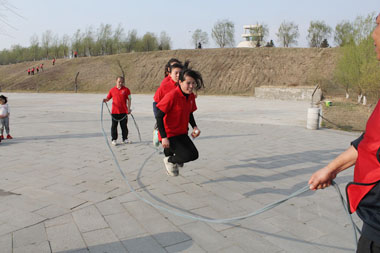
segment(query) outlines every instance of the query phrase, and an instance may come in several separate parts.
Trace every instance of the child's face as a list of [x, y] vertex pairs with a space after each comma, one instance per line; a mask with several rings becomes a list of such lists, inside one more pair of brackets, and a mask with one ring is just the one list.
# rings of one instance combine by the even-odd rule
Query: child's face
[[181, 85], [181, 90], [186, 94], [191, 94], [193, 91], [194, 87], [196, 87], [196, 82], [193, 78], [189, 76], [185, 76], [185, 80], [182, 82], [183, 81], [179, 81], [180, 87]]
[[5, 104], [5, 100], [0, 98], [0, 103], [1, 105]]
[[178, 82], [180, 71], [181, 73], [181, 68], [175, 68], [171, 71], [170, 75], [173, 81]]

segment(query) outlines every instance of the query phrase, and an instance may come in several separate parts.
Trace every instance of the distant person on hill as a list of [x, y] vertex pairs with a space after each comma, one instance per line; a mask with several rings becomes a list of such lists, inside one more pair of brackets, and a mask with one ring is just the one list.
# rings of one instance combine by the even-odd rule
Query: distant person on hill
[[31, 71], [29, 67], [27, 71], [28, 75], [32, 74], [31, 73]]
[[198, 44], [198, 49], [202, 49], [202, 46], [200, 41]]
[[74, 57], [77, 58], [78, 52], [76, 50], [74, 53]]
[[53, 58], [52, 63], [53, 67], [55, 64], [56, 60], [57, 59]]
[[173, 89], [162, 98], [157, 105], [157, 112], [156, 119], [159, 132], [159, 137], [161, 141], [165, 156], [164, 161], [165, 167], [168, 175], [173, 176], [178, 176], [179, 172], [178, 167], [183, 167], [183, 164], [197, 159], [199, 155], [198, 151], [191, 140], [188, 135], [189, 122], [193, 129], [191, 135], [194, 139], [199, 136], [200, 132], [195, 122], [193, 113], [197, 108], [193, 91], [203, 87], [203, 80], [201, 75], [199, 72], [184, 68], [180, 74], [175, 89]]
[[43, 65], [45, 64], [41, 63], [40, 68], [42, 72], [43, 70]]
[[9, 121], [10, 111], [9, 107], [7, 103], [8, 101], [6, 96], [2, 95], [0, 97], [0, 140], [3, 140], [4, 138], [4, 128], [7, 134], [7, 139], [13, 139], [13, 138], [10, 134]]
[[34, 75], [34, 67], [32, 67], [31, 72], [32, 75]]
[[[346, 186], [346, 192], [348, 209], [351, 213], [356, 212], [359, 217], [363, 222], [362, 232], [357, 247], [357, 253], [380, 252], [380, 130], [380, 99], [367, 122], [365, 132], [357, 139], [352, 142], [350, 147], [338, 156], [325, 167], [315, 172], [310, 178], [309, 183], [311, 190], [323, 189], [331, 185], [337, 174], [355, 164], [354, 173], [354, 180]], [[377, 58], [380, 62], [380, 15], [378, 15], [376, 21], [377, 25], [372, 34], [374, 41]]]
[[131, 93], [129, 89], [125, 86], [123, 77], [119, 76], [116, 80], [116, 86], [111, 89], [108, 94], [107, 97], [102, 100], [106, 103], [112, 98], [112, 113], [111, 111], [112, 118], [111, 135], [112, 139], [111, 141], [112, 145], [116, 146], [117, 145], [116, 141], [118, 137], [117, 126], [119, 121], [122, 132], [122, 140], [124, 144], [132, 143], [128, 139], [128, 129], [127, 125], [128, 121], [128, 116], [131, 112]]
[[39, 67], [37, 65], [36, 69], [38, 75], [39, 72]]

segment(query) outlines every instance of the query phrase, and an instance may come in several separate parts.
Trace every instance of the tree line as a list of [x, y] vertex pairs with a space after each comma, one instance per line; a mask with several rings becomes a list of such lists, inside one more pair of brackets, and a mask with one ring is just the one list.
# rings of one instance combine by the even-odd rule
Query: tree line
[[60, 37], [49, 29], [40, 36], [34, 34], [30, 39], [30, 47], [23, 47], [19, 45], [14, 45], [9, 49], [5, 49], [0, 52], [0, 64], [2, 65], [27, 61], [33, 61], [45, 59], [60, 58], [64, 58], [71, 57], [76, 51], [79, 56], [92, 56], [109, 55], [123, 53], [162, 50], [171, 50], [171, 39], [164, 30], [158, 36], [150, 32], [145, 33], [142, 37], [139, 37], [136, 30], [131, 30], [126, 33], [123, 27], [119, 24], [114, 30], [111, 24], [102, 24], [96, 30], [92, 27], [88, 27], [83, 31], [79, 29], [71, 36], [66, 34]]
[[372, 32], [376, 26], [375, 22], [376, 14], [370, 14], [365, 17], [359, 16], [352, 22], [346, 21], [339, 23], [339, 33], [336, 33], [335, 39], [340, 43], [340, 56], [335, 71], [335, 82], [343, 87], [346, 92], [346, 99], [353, 93], [358, 95], [357, 103], [367, 104], [367, 97], [374, 101], [380, 98], [380, 67], [376, 58], [376, 54], [374, 50], [374, 42], [371, 36]]

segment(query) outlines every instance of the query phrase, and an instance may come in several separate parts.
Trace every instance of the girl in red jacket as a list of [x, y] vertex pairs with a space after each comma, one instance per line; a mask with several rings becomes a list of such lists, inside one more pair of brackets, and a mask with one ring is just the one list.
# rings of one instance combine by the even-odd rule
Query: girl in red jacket
[[179, 172], [177, 167], [183, 167], [184, 163], [198, 159], [198, 151], [191, 140], [188, 135], [188, 128], [189, 122], [193, 129], [191, 134], [193, 138], [199, 137], [200, 131], [196, 124], [193, 113], [197, 108], [193, 91], [204, 87], [202, 76], [199, 72], [189, 69], [183, 69], [180, 74], [178, 83], [177, 83], [175, 88], [164, 96], [157, 105], [157, 113], [156, 117], [157, 125], [160, 134], [162, 146], [163, 146], [165, 155], [164, 162], [168, 175], [173, 176], [178, 176]]

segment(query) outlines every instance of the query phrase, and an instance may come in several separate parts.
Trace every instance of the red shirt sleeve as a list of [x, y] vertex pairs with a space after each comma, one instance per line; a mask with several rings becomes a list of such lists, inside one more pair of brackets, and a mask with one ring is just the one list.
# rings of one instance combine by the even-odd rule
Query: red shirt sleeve
[[108, 94], [107, 97], [107, 99], [111, 99], [112, 97], [112, 89], [111, 89]]
[[170, 111], [173, 105], [174, 101], [174, 97], [172, 92], [168, 94], [157, 104], [157, 108], [158, 108], [163, 112], [166, 114]]

